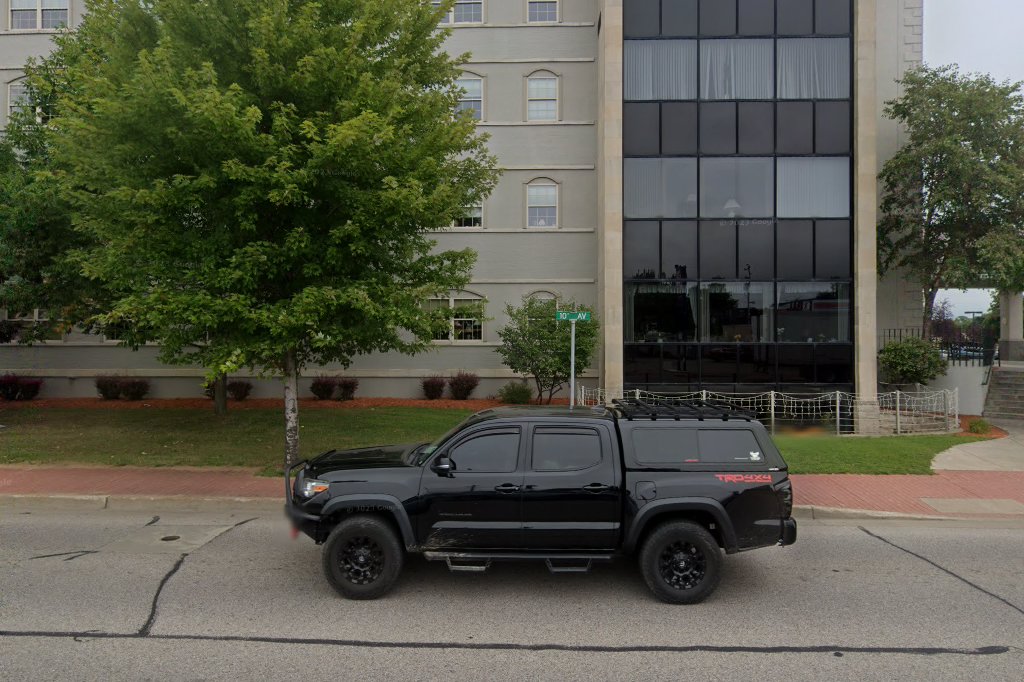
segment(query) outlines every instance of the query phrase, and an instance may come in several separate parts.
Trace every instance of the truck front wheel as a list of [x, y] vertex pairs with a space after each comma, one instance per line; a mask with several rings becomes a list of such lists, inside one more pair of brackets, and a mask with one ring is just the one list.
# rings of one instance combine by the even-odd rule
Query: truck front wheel
[[700, 602], [715, 590], [721, 578], [722, 557], [721, 552], [715, 540], [706, 528], [695, 523], [683, 521], [675, 521], [659, 526], [646, 539], [639, 554], [640, 569], [645, 581], [656, 597], [668, 603], [689, 604]]
[[341, 521], [332, 531], [323, 547], [322, 558], [324, 573], [331, 586], [344, 597], [351, 599], [374, 599], [382, 596], [390, 590], [399, 576], [404, 561], [404, 550], [395, 533], [385, 521], [371, 516], [351, 516]]

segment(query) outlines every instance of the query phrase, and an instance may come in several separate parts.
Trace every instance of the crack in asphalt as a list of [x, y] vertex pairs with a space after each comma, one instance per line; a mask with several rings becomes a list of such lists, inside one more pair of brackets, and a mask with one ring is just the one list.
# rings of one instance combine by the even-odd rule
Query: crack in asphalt
[[146, 527], [151, 526], [155, 524], [160, 520], [160, 516], [156, 515], [158, 516], [153, 516], [153, 517], [150, 521], [145, 524]]
[[70, 561], [86, 555], [99, 553], [97, 550], [77, 550], [79, 551], [74, 551], [29, 557], [30, 560], [59, 557], [63, 556], [68, 558], [64, 559], [64, 561]]
[[982, 587], [949, 569], [946, 568], [922, 555], [918, 554], [860, 526], [858, 528], [868, 535], [927, 563], [947, 574], [959, 580], [973, 588], [999, 601], [1013, 609], [1024, 616], [1024, 609], [1002, 597]]
[[820, 653], [833, 655], [851, 653], [877, 654], [990, 656], [1009, 653], [1011, 646], [985, 646], [973, 648], [933, 647], [865, 647], [834, 645], [783, 646], [673, 645], [649, 645], [627, 646], [581, 645], [546, 643], [524, 643], [414, 642], [259, 636], [206, 635], [134, 633], [111, 633], [44, 631], [0, 631], [0, 637], [72, 638], [76, 641], [86, 641], [90, 639], [139, 639], [173, 641], [200, 641], [311, 645], [390, 649], [447, 649], [480, 650], [557, 651], [584, 653], [747, 653], [757, 654]]

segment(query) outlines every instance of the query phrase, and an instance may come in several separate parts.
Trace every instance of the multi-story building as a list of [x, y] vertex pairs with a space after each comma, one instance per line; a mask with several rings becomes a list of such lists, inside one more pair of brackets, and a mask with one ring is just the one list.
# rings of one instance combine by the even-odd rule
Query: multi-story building
[[[495, 352], [507, 305], [528, 296], [570, 297], [597, 307], [602, 327], [600, 355], [583, 379], [591, 385], [673, 391], [841, 390], [875, 391], [878, 329], [919, 326], [922, 299], [918, 287], [892, 275], [879, 282], [876, 264], [877, 172], [900, 143], [900, 129], [882, 116], [883, 102], [898, 95], [896, 78], [922, 60], [923, 0], [458, 0], [446, 20], [452, 53], [471, 52], [461, 82], [466, 93], [461, 108], [472, 110], [504, 172], [493, 194], [451, 229], [435, 235], [441, 248], [473, 248], [480, 256], [469, 288], [429, 304], [455, 307], [464, 299], [486, 301], [486, 318], [455, 320], [448, 338], [436, 340], [436, 352], [415, 357], [380, 355], [361, 358], [345, 373], [361, 378], [361, 395], [416, 396], [422, 376], [463, 369], [481, 375], [485, 395], [513, 377]], [[0, 370], [44, 376], [48, 395], [92, 395], [92, 375], [114, 372], [154, 377], [156, 396], [197, 395], [202, 369], [160, 366], [151, 347], [133, 353], [106, 339], [73, 335], [31, 348], [0, 348]], [[46, 51], [53, 27], [78, 20], [81, 0], [0, 0], [0, 76], [3, 118], [21, 95], [21, 63]]]

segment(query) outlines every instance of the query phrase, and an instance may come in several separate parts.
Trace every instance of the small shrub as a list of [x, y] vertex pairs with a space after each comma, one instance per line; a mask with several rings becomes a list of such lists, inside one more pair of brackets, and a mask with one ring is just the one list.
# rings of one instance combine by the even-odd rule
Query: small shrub
[[358, 379], [347, 377], [343, 377], [336, 380], [336, 384], [338, 388], [337, 400], [346, 401], [352, 400], [359, 385]]
[[148, 380], [142, 379], [124, 379], [120, 381], [120, 396], [126, 400], [133, 401], [142, 400], [148, 393], [150, 389], [150, 384]]
[[337, 386], [337, 380], [329, 377], [317, 377], [312, 381], [310, 389], [314, 396], [319, 400], [327, 400], [331, 398]]
[[236, 380], [228, 383], [226, 387], [227, 393], [233, 400], [240, 401], [246, 400], [249, 396], [253, 388], [253, 384], [251, 382], [242, 380]]
[[938, 348], [924, 339], [911, 338], [895, 343], [889, 344], [879, 352], [880, 365], [889, 382], [899, 384], [925, 384], [946, 373], [947, 361], [943, 359]]
[[525, 383], [512, 381], [500, 388], [498, 392], [498, 396], [503, 403], [516, 405], [527, 404], [531, 401], [533, 396], [531, 387]]
[[454, 400], [467, 400], [479, 384], [479, 378], [476, 374], [465, 372], [459, 372], [448, 380], [448, 387]]
[[16, 375], [8, 374], [0, 378], [0, 398], [7, 400], [16, 400], [19, 392], [19, 379]]
[[421, 386], [425, 397], [429, 400], [436, 400], [442, 397], [446, 383], [446, 378], [442, 376], [429, 376], [421, 379]]
[[18, 384], [19, 388], [17, 400], [26, 401], [30, 401], [37, 397], [43, 384], [43, 380], [39, 379], [32, 379], [20, 378]]
[[992, 427], [985, 419], [977, 419], [970, 422], [968, 428], [969, 433], [984, 435], [990, 433]]
[[95, 386], [100, 397], [105, 400], [115, 400], [121, 397], [121, 379], [117, 377], [105, 376], [100, 376], [95, 379]]

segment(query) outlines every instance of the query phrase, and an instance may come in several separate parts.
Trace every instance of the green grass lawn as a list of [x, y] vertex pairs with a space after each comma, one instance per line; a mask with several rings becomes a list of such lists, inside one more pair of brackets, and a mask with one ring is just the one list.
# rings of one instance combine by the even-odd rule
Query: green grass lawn
[[[283, 414], [277, 410], [235, 410], [220, 419], [211, 410], [159, 409], [104, 410], [90, 409], [27, 408], [0, 412], [0, 464], [23, 463], [73, 463], [152, 466], [235, 466], [258, 467], [266, 474], [279, 472], [283, 449]], [[779, 436], [776, 440], [793, 473], [930, 474], [929, 465], [935, 454], [970, 439], [952, 436], [857, 438]], [[338, 410], [326, 409], [306, 410], [300, 413], [302, 454], [308, 458], [328, 449], [431, 440], [464, 419], [472, 411], [413, 408], [368, 408]]]

